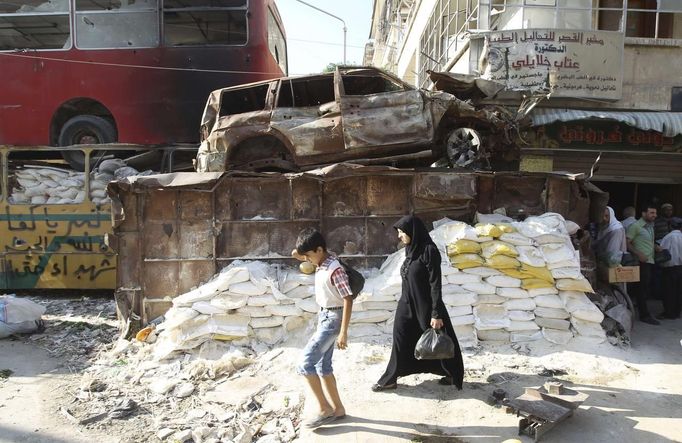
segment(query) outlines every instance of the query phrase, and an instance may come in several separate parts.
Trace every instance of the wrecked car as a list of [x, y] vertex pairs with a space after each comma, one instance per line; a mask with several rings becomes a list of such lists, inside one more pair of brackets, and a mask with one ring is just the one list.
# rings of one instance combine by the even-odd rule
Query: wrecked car
[[297, 77], [287, 77], [216, 90], [209, 97], [201, 122], [201, 143], [197, 157], [196, 167], [198, 172], [220, 172], [228, 170], [275, 171], [294, 171], [342, 161], [353, 161], [365, 164], [389, 163], [418, 166], [440, 161], [439, 166], [470, 166], [489, 161], [493, 149], [490, 145], [511, 144], [509, 133], [512, 118], [502, 110], [477, 109], [468, 101], [464, 101], [443, 90], [430, 91], [414, 88], [388, 73], [373, 67], [338, 68], [333, 72]]

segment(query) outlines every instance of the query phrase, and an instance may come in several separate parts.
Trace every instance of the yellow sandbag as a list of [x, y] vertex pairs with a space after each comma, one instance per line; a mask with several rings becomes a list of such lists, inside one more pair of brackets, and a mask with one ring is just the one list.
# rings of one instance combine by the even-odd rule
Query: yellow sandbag
[[459, 269], [465, 269], [482, 266], [484, 262], [482, 258], [476, 254], [466, 253], [464, 254], [460, 254], [449, 256], [450, 262], [453, 266]]
[[543, 280], [553, 284], [554, 283], [554, 279], [550, 271], [545, 267], [534, 267], [522, 262], [521, 267], [521, 272], [527, 275], [526, 279], [527, 278], [535, 278]]
[[481, 255], [485, 258], [489, 258], [494, 256], [501, 255], [512, 257], [517, 257], [518, 253], [516, 249], [513, 245], [497, 240], [486, 242], [481, 244]]
[[481, 247], [479, 243], [475, 241], [463, 239], [461, 239], [447, 245], [447, 253], [449, 256], [453, 255], [470, 253], [477, 254], [481, 253]]
[[486, 224], [480, 223], [475, 226], [476, 232], [478, 236], [483, 237], [491, 237], [498, 238], [503, 232], [499, 227], [493, 224]]
[[516, 269], [520, 268], [520, 262], [516, 259], [508, 256], [502, 255], [496, 255], [485, 259], [485, 266], [496, 269], [500, 270], [509, 269]]
[[575, 291], [592, 293], [594, 292], [588, 280], [583, 277], [579, 279], [558, 279], [556, 283], [556, 288], [563, 291]]
[[[524, 272], [516, 268], [503, 268], [498, 270], [507, 276], [520, 279], [522, 280], [527, 278], [531, 278], [531, 276]], [[502, 256], [497, 256], [500, 257], [504, 257]], [[496, 258], [498, 257], [493, 257]]]
[[506, 223], [498, 223], [494, 225], [503, 233], [511, 233], [515, 232], [515, 228], [510, 224]]
[[527, 278], [522, 280], [521, 288], [528, 290], [530, 289], [549, 288], [554, 287], [554, 284], [542, 279], [536, 278]]

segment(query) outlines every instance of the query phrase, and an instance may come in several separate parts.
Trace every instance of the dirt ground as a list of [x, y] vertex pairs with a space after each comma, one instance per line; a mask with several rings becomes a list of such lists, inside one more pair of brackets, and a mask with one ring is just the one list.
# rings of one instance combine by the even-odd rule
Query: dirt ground
[[[502, 388], [511, 398], [521, 394], [525, 387], [539, 386], [549, 379], [560, 380], [567, 386], [588, 394], [588, 398], [572, 417], [556, 426], [541, 440], [547, 442], [655, 442], [682, 441], [682, 346], [682, 319], [653, 326], [636, 323], [631, 348], [623, 349], [606, 344], [596, 345], [575, 340], [563, 349], [545, 342], [532, 342], [520, 352], [505, 344], [487, 344], [465, 353], [465, 388], [461, 391], [438, 386], [436, 376], [421, 375], [402, 378], [396, 391], [373, 393], [369, 389], [382, 373], [390, 352], [388, 336], [352, 339], [348, 350], [334, 352], [335, 371], [348, 414], [345, 419], [313, 431], [300, 428], [297, 442], [398, 442], [403, 441], [436, 442], [498, 442], [518, 437], [524, 443], [532, 441], [529, 437], [517, 435], [518, 418], [486, 402], [493, 389]], [[0, 340], [0, 368], [13, 371], [7, 379], [0, 378], [0, 442], [81, 442], [160, 441], [155, 438], [142, 437], [133, 420], [118, 420], [115, 427], [92, 428], [76, 425], [62, 410], [69, 409], [88, 358], [98, 351], [94, 344], [111, 339], [111, 311], [107, 302], [103, 316], [101, 304], [90, 307], [97, 311], [89, 318], [67, 310], [70, 318], [77, 318], [80, 325], [77, 329], [55, 316], [46, 332], [61, 337], [52, 343], [41, 337]], [[304, 334], [299, 334], [280, 347], [282, 351], [258, 365], [261, 376], [275, 387], [275, 392], [305, 392], [301, 380], [294, 372]], [[76, 343], [85, 339], [92, 347], [90, 354], [77, 356], [55, 351], [50, 347]], [[315, 413], [313, 404], [307, 400], [302, 413], [304, 418]], [[89, 322], [100, 326], [83, 328], [81, 324]]]

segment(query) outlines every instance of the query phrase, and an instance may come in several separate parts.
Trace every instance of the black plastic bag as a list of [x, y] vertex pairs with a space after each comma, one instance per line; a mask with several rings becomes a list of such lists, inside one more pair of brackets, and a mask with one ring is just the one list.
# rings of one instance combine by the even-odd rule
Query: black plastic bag
[[444, 359], [454, 358], [455, 352], [455, 347], [453, 342], [443, 329], [437, 329], [429, 328], [421, 336], [416, 345], [414, 353], [415, 358], [419, 360]]

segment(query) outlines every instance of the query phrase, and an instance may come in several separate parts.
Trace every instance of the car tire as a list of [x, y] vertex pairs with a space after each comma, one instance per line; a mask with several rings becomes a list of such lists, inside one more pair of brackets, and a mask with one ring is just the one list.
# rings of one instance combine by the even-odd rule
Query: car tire
[[[68, 120], [61, 129], [58, 139], [58, 146], [64, 146], [81, 145], [85, 144], [90, 145], [95, 144], [112, 143], [117, 141], [117, 131], [113, 124], [109, 121], [101, 117], [92, 115], [79, 115]], [[71, 167], [79, 171], [85, 171], [85, 154], [81, 151], [62, 151], [62, 157], [69, 163]]]
[[447, 159], [451, 166], [455, 167], [470, 168], [476, 168], [482, 159], [480, 157], [480, 149], [482, 140], [481, 136], [476, 130], [469, 128], [456, 128], [451, 131], [445, 139], [445, 154]]

